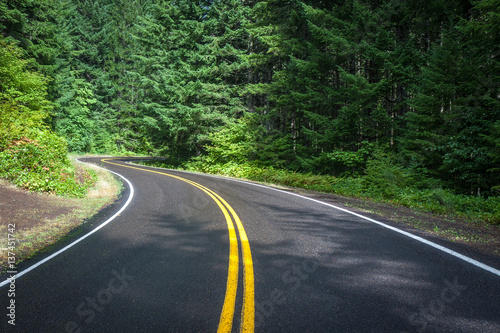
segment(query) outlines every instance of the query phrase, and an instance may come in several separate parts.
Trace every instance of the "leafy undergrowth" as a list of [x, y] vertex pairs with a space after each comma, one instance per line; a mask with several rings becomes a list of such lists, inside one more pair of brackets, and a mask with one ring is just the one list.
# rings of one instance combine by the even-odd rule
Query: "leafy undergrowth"
[[[245, 163], [207, 164], [198, 160], [183, 164], [182, 169], [186, 170], [239, 178], [255, 181], [305, 189], [356, 198], [360, 198], [399, 205], [426, 212], [430, 212], [442, 215], [454, 216], [496, 225], [500, 225], [500, 197], [493, 196], [488, 198], [454, 194], [449, 190], [441, 188], [421, 189], [409, 186], [401, 186], [395, 179], [394, 173], [381, 177], [374, 177], [375, 171], [369, 172], [364, 176], [358, 177], [338, 177], [323, 175], [306, 174], [268, 167], [264, 168]], [[154, 161], [147, 164], [153, 163], [158, 166], [169, 167], [165, 162]], [[391, 170], [385, 169], [386, 174]]]
[[21, 188], [36, 192], [42, 192], [64, 196], [77, 198], [81, 198], [85, 196], [89, 188], [95, 184], [97, 178], [96, 177], [95, 171], [71, 164], [67, 154], [66, 144], [65, 140], [48, 131], [39, 130], [34, 133], [29, 137], [25, 136], [11, 141], [3, 151], [0, 151], [0, 177], [6, 179]]

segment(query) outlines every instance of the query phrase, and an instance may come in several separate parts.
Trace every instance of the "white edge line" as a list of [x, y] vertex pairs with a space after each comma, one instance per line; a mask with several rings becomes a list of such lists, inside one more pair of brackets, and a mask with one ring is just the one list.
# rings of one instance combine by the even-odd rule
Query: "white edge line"
[[[56, 252], [33, 265], [16, 274], [12, 277], [0, 283], [0, 288], [10, 283], [12, 279], [16, 279], [24, 275], [45, 263], [67, 250], [88, 237], [102, 228], [108, 224], [123, 212], [130, 203], [134, 195], [134, 189], [131, 182], [123, 176], [115, 172], [98, 166], [100, 168], [117, 175], [126, 181], [130, 188], [130, 193], [128, 198], [125, 204], [121, 207], [119, 211], [117, 212], [111, 217], [100, 225], [88, 233]], [[77, 158], [77, 161], [81, 163], [86, 163], [79, 161]]]
[[298, 194], [282, 190], [268, 186], [232, 178], [221, 176], [180, 170], [152, 167], [154, 168], [174, 171], [195, 174], [203, 175], [215, 178], [219, 178], [251, 185], [273, 190], [305, 199], [339, 210], [376, 224], [401, 234], [439, 250], [462, 260], [482, 269], [492, 273], [500, 277], [500, 270], [494, 268], [457, 252], [440, 245], [408, 232], [399, 229], [368, 217], [328, 203]]

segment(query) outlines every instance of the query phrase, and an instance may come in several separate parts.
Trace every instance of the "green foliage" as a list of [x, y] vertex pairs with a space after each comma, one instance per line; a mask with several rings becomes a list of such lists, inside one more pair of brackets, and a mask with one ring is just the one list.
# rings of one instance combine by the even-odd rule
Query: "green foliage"
[[85, 195], [86, 189], [92, 185], [94, 181], [92, 174], [79, 170], [77, 174], [70, 165], [67, 155], [66, 141], [49, 130], [46, 122], [48, 118], [52, 105], [47, 99], [47, 79], [42, 75], [29, 69], [30, 61], [21, 59], [21, 49], [0, 39], [0, 177], [7, 178], [19, 186], [34, 191], [40, 191], [78, 197]]
[[13, 139], [17, 139], [32, 128], [42, 128], [46, 126], [45, 122], [52, 107], [51, 103], [47, 99], [47, 79], [39, 73], [29, 70], [29, 66], [31, 62], [21, 59], [21, 50], [17, 47], [0, 38], [0, 136], [0, 151], [4, 149]]
[[[492, 125], [491, 135], [485, 138], [490, 142], [493, 147], [489, 154], [489, 157], [495, 166], [487, 171], [493, 174], [498, 175], [500, 172], [500, 120]], [[495, 177], [496, 184], [492, 187], [492, 191], [496, 192], [496, 194], [500, 194], [500, 180]]]
[[228, 124], [223, 128], [217, 132], [214, 132], [209, 135], [210, 144], [206, 148], [207, 155], [205, 159], [209, 160], [214, 164], [224, 164], [230, 162], [242, 164], [250, 160], [258, 158], [259, 152], [258, 152], [256, 143], [258, 134], [258, 129], [251, 127], [251, 119], [247, 118], [242, 118], [236, 122]]
[[74, 197], [83, 197], [87, 191], [96, 181], [95, 174], [83, 169], [76, 169], [71, 166], [67, 157], [67, 149], [65, 140], [48, 131], [41, 130], [29, 133], [31, 138], [24, 137], [17, 140], [13, 140], [7, 148], [0, 152], [0, 177], [8, 179], [17, 185], [30, 191], [43, 192]]
[[385, 199], [392, 199], [396, 198], [400, 189], [405, 187], [406, 175], [404, 170], [396, 161], [395, 157], [391, 154], [379, 149], [374, 153], [373, 158], [368, 161], [363, 182], [367, 192], [373, 197]]
[[495, 68], [500, 69], [498, 61], [489, 55], [499, 47], [491, 44], [491, 36], [480, 29], [470, 30], [477, 24], [473, 22], [462, 22], [459, 29], [452, 28], [445, 34], [440, 47], [435, 49], [429, 58], [429, 65], [424, 68], [422, 75], [422, 84], [416, 89], [417, 93], [412, 103], [415, 109], [406, 115], [408, 129], [402, 140], [402, 152], [406, 159], [419, 164], [430, 171], [432, 175], [445, 181], [449, 187], [465, 194], [490, 195], [490, 189], [498, 183], [499, 177], [491, 174], [487, 171], [494, 167], [494, 163], [489, 156], [493, 146], [486, 138], [492, 136], [490, 123], [498, 121], [500, 115], [498, 111], [499, 105], [498, 97], [499, 82], [493, 78]]
[[134, 36], [141, 50], [135, 60], [137, 67], [131, 72], [134, 78], [138, 80], [141, 98], [138, 109], [142, 117], [139, 121], [141, 132], [147, 135], [149, 145], [153, 151], [178, 158], [188, 158], [194, 155], [200, 154], [209, 140], [209, 133], [220, 129], [227, 123], [233, 122], [236, 117], [245, 111], [235, 82], [242, 79], [239, 57], [243, 52], [240, 48], [244, 45], [245, 32], [242, 28], [245, 18], [238, 2], [230, 1], [217, 1], [208, 6], [203, 6], [190, 0], [179, 5], [173, 2], [152, 1], [148, 12], [139, 17]]
[[325, 152], [320, 153], [319, 156], [311, 161], [310, 165], [304, 167], [304, 169], [308, 169], [316, 173], [323, 174], [329, 174], [342, 177], [353, 176], [360, 176], [365, 169], [372, 152], [376, 145], [366, 141], [361, 143], [356, 151], [346, 150], [341, 150], [337, 149], [327, 153]]

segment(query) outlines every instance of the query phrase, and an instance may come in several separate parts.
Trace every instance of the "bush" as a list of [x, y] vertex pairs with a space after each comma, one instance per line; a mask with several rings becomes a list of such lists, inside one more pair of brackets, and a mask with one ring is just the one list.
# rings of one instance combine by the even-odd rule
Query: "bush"
[[73, 197], [83, 197], [91, 186], [95, 183], [96, 175], [81, 168], [73, 168], [67, 156], [67, 150], [65, 140], [46, 130], [35, 130], [30, 133], [31, 135], [15, 139], [0, 153], [0, 176], [11, 181], [16, 185], [31, 191], [40, 192], [44, 192]]
[[363, 180], [363, 184], [367, 192], [372, 197], [384, 199], [394, 199], [398, 196], [399, 190], [405, 186], [407, 176], [404, 169], [396, 163], [394, 156], [379, 149], [373, 153], [373, 157], [368, 161]]
[[376, 145], [365, 141], [358, 145], [358, 149], [356, 151], [342, 150], [334, 150], [331, 152], [321, 152], [318, 157], [313, 158], [308, 169], [307, 169], [319, 174], [328, 174], [342, 177], [353, 176], [357, 176], [361, 175], [366, 166], [370, 156]]

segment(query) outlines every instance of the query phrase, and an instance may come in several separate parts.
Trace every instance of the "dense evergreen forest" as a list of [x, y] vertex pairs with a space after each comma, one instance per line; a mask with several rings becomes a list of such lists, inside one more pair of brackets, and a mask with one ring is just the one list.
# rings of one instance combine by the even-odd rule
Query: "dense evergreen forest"
[[0, 120], [0, 151], [4, 153], [22, 138], [34, 138], [23, 127], [35, 127], [47, 135], [54, 133], [66, 139], [69, 151], [95, 153], [130, 153], [167, 156], [180, 162], [194, 158], [213, 164], [236, 163], [345, 177], [385, 173], [384, 177], [371, 181], [398, 182], [424, 189], [443, 187], [465, 195], [498, 196], [500, 183], [500, 0], [435, 0], [431, 1], [371, 0], [326, 1], [322, 0], [196, 0], [0, 0]]

